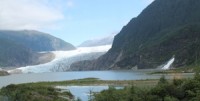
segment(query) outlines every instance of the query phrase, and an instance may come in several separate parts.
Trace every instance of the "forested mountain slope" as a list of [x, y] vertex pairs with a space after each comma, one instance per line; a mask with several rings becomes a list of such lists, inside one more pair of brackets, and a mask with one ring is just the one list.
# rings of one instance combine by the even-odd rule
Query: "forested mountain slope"
[[86, 68], [90, 67], [91, 70], [117, 69], [130, 69], [136, 66], [139, 68], [156, 68], [161, 65], [165, 63], [173, 57], [175, 57], [175, 61], [173, 65], [175, 67], [179, 67], [191, 65], [199, 61], [200, 53], [199, 55], [200, 50], [199, 46], [200, 46], [200, 2], [199, 0], [156, 0], [151, 4], [147, 8], [143, 10], [141, 14], [135, 18], [134, 18], [125, 26], [123, 28], [120, 33], [115, 36], [112, 48], [103, 56], [93, 61], [89, 61], [79, 62], [72, 65], [72, 68], [77, 66], [81, 66], [81, 68]]

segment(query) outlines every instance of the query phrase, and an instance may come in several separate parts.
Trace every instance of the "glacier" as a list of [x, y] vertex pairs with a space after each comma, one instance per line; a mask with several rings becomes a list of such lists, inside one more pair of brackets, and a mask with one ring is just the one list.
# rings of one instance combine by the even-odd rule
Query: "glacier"
[[112, 45], [104, 45], [104, 46], [86, 47], [80, 47], [75, 50], [67, 51], [53, 51], [51, 52], [55, 54], [55, 59], [48, 63], [37, 65], [30, 66], [20, 67], [16, 69], [10, 70], [7, 71], [10, 73], [15, 73], [16, 71], [20, 71], [22, 73], [36, 73], [53, 72], [61, 72], [66, 71], [70, 69], [70, 65], [75, 62], [85, 60], [90, 60], [95, 59], [104, 54], [110, 49]]

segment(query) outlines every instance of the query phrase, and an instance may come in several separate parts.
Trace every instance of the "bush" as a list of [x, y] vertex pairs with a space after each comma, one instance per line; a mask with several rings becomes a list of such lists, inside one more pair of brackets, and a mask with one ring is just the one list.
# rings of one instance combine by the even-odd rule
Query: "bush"
[[0, 92], [1, 92], [0, 94], [6, 98], [7, 96], [8, 100], [9, 101], [65, 101], [67, 100], [58, 96], [64, 96], [69, 97], [69, 99], [73, 98], [73, 95], [69, 92], [62, 92], [64, 93], [58, 92], [60, 91], [52, 87], [46, 86], [35, 85], [33, 86], [26, 84], [16, 85], [12, 84], [2, 88]]
[[99, 93], [94, 95], [94, 100], [97, 101], [199, 101], [200, 97], [200, 81], [197, 76], [192, 79], [174, 79], [172, 83], [171, 81], [170, 83], [166, 80], [164, 76], [162, 76], [159, 81], [157, 85], [152, 88], [147, 89], [134, 87], [134, 86], [129, 87], [125, 87], [124, 89], [117, 90], [112, 88], [112, 89], [105, 90]]

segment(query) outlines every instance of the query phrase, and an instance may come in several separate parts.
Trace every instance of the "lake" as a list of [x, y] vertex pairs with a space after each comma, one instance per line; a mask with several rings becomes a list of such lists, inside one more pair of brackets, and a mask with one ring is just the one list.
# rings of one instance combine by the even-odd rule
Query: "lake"
[[[57, 86], [56, 88], [62, 89], [63, 91], [70, 90], [70, 92], [77, 98], [75, 99], [79, 98], [83, 101], [88, 101], [90, 98], [92, 94], [92, 92], [99, 92], [103, 90], [105, 90], [109, 88], [109, 86]], [[114, 88], [118, 89], [122, 89], [125, 87], [118, 86]]]
[[[80, 71], [62, 72], [57, 72], [41, 73], [23, 74], [14, 74], [7, 76], [1, 76], [0, 79], [0, 88], [7, 85], [12, 84], [28, 83], [33, 82], [50, 81], [58, 81], [69, 80], [87, 78], [98, 78], [102, 80], [129, 80], [154, 79], [158, 79], [163, 75], [161, 74], [154, 74], [152, 75], [147, 73], [152, 71], [150, 70], [142, 70], [140, 71]], [[183, 77], [191, 77], [194, 75], [191, 73], [185, 73], [181, 74], [172, 74], [166, 75], [166, 78], [174, 78], [174, 76]]]

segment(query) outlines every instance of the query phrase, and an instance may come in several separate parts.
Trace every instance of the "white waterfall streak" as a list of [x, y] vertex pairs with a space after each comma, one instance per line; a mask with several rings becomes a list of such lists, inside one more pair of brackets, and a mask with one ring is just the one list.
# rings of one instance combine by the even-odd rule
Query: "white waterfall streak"
[[173, 58], [168, 61], [167, 64], [162, 67], [162, 70], [166, 70], [170, 69], [170, 67], [173, 63], [175, 60], [174, 56]]

